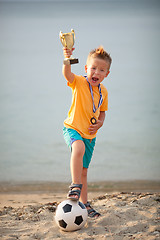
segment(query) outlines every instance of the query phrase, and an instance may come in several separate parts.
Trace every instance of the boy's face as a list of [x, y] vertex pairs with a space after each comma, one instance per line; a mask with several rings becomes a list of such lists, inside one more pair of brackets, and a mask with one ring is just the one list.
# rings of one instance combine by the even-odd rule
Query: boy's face
[[89, 83], [93, 86], [98, 86], [104, 79], [109, 73], [109, 67], [110, 67], [109, 63], [104, 60], [99, 58], [95, 58], [91, 57], [88, 62], [86, 66], [85, 64], [85, 71], [87, 74], [88, 79]]

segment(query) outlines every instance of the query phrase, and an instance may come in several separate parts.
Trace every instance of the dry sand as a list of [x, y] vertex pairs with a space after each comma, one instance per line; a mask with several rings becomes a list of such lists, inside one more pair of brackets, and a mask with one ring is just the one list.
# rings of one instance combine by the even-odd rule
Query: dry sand
[[[29, 191], [29, 186], [27, 189], [18, 187], [4, 186], [0, 188], [0, 235], [0, 239], [9, 240], [14, 240], [19, 239], [30, 240], [37, 239], [41, 240], [45, 239], [49, 240], [54, 239], [73, 240], [99, 240], [104, 239], [111, 240], [132, 239], [149, 240], [153, 239], [157, 240], [160, 239], [160, 194], [158, 188], [156, 193], [152, 190], [156, 188], [154, 187], [152, 182], [153, 189], [148, 192], [146, 188], [144, 192], [111, 192], [107, 193], [103, 191], [95, 192], [92, 191], [89, 195], [91, 202], [95, 209], [101, 213], [101, 217], [97, 219], [92, 219], [88, 218], [87, 224], [81, 230], [73, 232], [62, 232], [57, 226], [54, 221], [54, 216], [57, 204], [66, 198], [66, 194], [60, 192], [56, 192], [53, 194], [47, 190], [40, 191], [38, 187], [36, 192], [35, 188]], [[126, 188], [128, 188], [128, 183], [126, 183]], [[17, 189], [15, 193], [15, 188]]]

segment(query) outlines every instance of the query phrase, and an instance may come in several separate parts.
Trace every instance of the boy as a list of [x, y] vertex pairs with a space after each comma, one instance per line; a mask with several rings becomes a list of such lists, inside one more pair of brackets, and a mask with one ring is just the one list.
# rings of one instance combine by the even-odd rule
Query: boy
[[[95, 144], [97, 130], [102, 127], [105, 117], [105, 113], [108, 109], [108, 94], [107, 89], [100, 83], [108, 76], [110, 67], [112, 60], [110, 56], [103, 48], [104, 47], [99, 47], [89, 53], [85, 67], [86, 77], [80, 76], [75, 75], [71, 70], [71, 65], [68, 63], [63, 64], [63, 68], [62, 72], [67, 81], [68, 86], [70, 86], [72, 90], [72, 102], [71, 107], [68, 113], [68, 118], [64, 122], [64, 127], [63, 132], [65, 141], [71, 150], [71, 158], [70, 165], [72, 181], [69, 192], [67, 197], [72, 200], [78, 201], [79, 200], [84, 203], [88, 211], [88, 215], [91, 217], [96, 217], [100, 216], [100, 213], [96, 212], [90, 205], [87, 200], [87, 173], [88, 169], [92, 156]], [[63, 48], [64, 57], [67, 58], [71, 56], [74, 49], [70, 50], [66, 48]]]

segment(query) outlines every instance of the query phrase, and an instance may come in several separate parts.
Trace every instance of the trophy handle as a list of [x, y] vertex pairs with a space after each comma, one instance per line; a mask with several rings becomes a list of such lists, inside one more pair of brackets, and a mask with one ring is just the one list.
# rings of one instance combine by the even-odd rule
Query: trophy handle
[[71, 29], [71, 31], [73, 38], [73, 42], [75, 42], [75, 33], [73, 29]]
[[61, 42], [64, 47], [67, 47], [66, 41], [62, 31], [61, 30], [59, 35]]

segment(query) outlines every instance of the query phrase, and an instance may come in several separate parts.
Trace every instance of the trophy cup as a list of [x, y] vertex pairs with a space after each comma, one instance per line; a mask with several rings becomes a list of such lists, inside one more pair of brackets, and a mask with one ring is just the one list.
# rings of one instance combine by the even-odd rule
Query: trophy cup
[[[59, 34], [62, 45], [68, 49], [72, 50], [75, 40], [75, 33], [73, 29], [72, 28], [70, 33], [62, 33], [62, 31], [60, 31], [60, 34]], [[74, 58], [70, 58], [72, 57], [68, 58], [65, 58], [63, 63], [66, 65], [74, 64], [79, 62], [78, 59]]]

